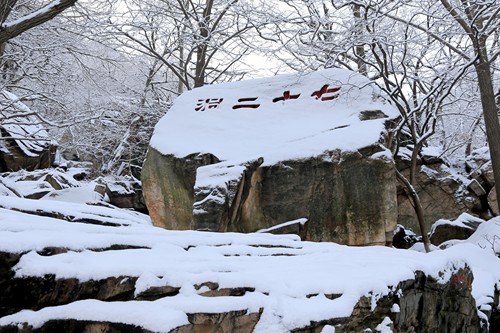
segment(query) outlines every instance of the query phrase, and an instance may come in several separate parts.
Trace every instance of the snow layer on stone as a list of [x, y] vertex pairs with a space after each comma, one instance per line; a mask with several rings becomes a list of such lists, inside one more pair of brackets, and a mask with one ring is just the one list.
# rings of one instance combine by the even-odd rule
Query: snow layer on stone
[[14, 138], [19, 148], [28, 156], [35, 157], [47, 147], [51, 142], [48, 133], [40, 123], [39, 119], [33, 115], [33, 111], [28, 108], [25, 104], [21, 102], [17, 96], [5, 90], [0, 90], [0, 104], [2, 111], [0, 114], [1, 126]]
[[63, 202], [82, 203], [80, 204], [90, 203], [94, 203], [102, 200], [102, 195], [94, 191], [95, 187], [98, 184], [95, 182], [90, 182], [86, 183], [81, 183], [80, 187], [75, 187], [54, 191], [39, 200], [46, 200]]
[[328, 151], [337, 149], [351, 151], [377, 143], [385, 129], [384, 123], [388, 118], [361, 121], [359, 117], [362, 111], [380, 110], [391, 119], [397, 116], [397, 111], [381, 99], [378, 90], [363, 76], [349, 71], [337, 69], [328, 69], [307, 74], [283, 75], [270, 78], [236, 82], [202, 87], [184, 93], [176, 99], [171, 109], [156, 126], [150, 145], [163, 154], [172, 154], [178, 157], [183, 157], [193, 153], [210, 153], [223, 161], [250, 161], [262, 157], [265, 165], [271, 165], [281, 161], [319, 156]]
[[466, 240], [458, 241], [460, 243], [471, 243], [476, 245], [484, 249], [493, 253], [500, 254], [500, 217], [496, 217], [480, 224], [475, 232]]
[[36, 200], [12, 197], [1, 197], [0, 204], [1, 208], [18, 210], [28, 212], [46, 212], [52, 214], [58, 214], [71, 217], [75, 219], [91, 219], [100, 221], [103, 223], [108, 223], [117, 225], [140, 224], [145, 224], [150, 225], [151, 223], [149, 216], [136, 212], [110, 208], [106, 207], [96, 206], [52, 200]]
[[302, 218], [290, 221], [289, 221], [275, 225], [269, 228], [257, 230], [256, 233], [262, 233], [269, 232], [275, 230], [293, 225], [298, 224], [304, 225], [308, 220], [307, 218]]
[[[15, 252], [26, 252], [14, 268], [16, 276], [42, 276], [53, 273], [58, 278], [76, 278], [82, 281], [97, 280], [113, 276], [138, 276], [138, 288], [143, 289], [148, 285], [158, 285], [162, 282], [170, 286], [181, 288], [179, 295], [150, 302], [103, 302], [88, 300], [35, 311], [23, 311], [0, 319], [0, 326], [25, 322], [38, 326], [51, 319], [74, 318], [78, 319], [130, 323], [155, 331], [164, 332], [187, 323], [187, 313], [215, 313], [246, 309], [251, 312], [265, 308], [255, 332], [285, 332], [328, 318], [349, 316], [360, 297], [364, 295], [385, 295], [402, 280], [412, 279], [417, 269], [444, 283], [449, 279], [453, 270], [468, 265], [472, 269], [474, 276], [472, 291], [478, 306], [489, 302], [494, 294], [494, 285], [500, 281], [500, 260], [487, 249], [465, 242], [445, 250], [435, 251], [428, 254], [384, 247], [351, 247], [328, 243], [301, 242], [296, 236], [286, 235], [219, 233], [188, 231], [171, 231], [140, 224], [118, 227], [112, 227], [72, 223], [0, 209], [0, 251]], [[201, 297], [192, 286], [208, 281], [218, 283], [220, 288], [250, 287], [256, 290], [239, 297]], [[69, 248], [70, 252], [49, 256], [41, 256], [36, 251], [48, 246]], [[120, 250], [94, 251], [89, 250], [109, 247], [114, 244], [129, 245], [142, 248]], [[334, 300], [326, 298], [324, 294], [342, 294]]]
[[467, 213], [462, 213], [461, 215], [454, 220], [453, 221], [445, 219], [440, 219], [433, 224], [430, 231], [431, 236], [435, 231], [438, 226], [443, 225], [451, 225], [468, 229], [473, 229], [474, 224], [475, 225], [479, 225], [484, 222], [484, 220], [480, 218], [471, 215]]

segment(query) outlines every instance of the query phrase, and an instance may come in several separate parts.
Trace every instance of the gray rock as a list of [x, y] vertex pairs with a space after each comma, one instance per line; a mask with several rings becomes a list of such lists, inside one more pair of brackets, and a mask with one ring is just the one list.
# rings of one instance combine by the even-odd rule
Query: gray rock
[[[271, 166], [249, 163], [237, 182], [226, 184], [226, 188], [211, 188], [206, 191], [195, 192], [196, 169], [219, 162], [211, 155], [191, 155], [181, 159], [170, 156], [163, 156], [154, 149], [150, 147], [142, 175], [145, 197], [153, 223], [169, 229], [187, 229], [221, 231], [253, 232], [299, 218], [309, 219], [306, 239], [316, 241], [332, 241], [351, 245], [386, 244], [386, 232], [392, 242], [392, 232], [396, 226], [396, 189], [393, 160], [389, 158], [372, 158], [371, 156], [381, 151], [380, 147], [376, 145], [357, 152], [345, 152], [333, 151], [319, 157], [298, 161], [285, 161]], [[196, 202], [204, 202], [201, 206]]]
[[[416, 176], [416, 184], [415, 188], [420, 197], [424, 212], [424, 217], [427, 230], [429, 230], [434, 222], [440, 219], [453, 219], [465, 212], [479, 214], [484, 211], [480, 198], [473, 193], [468, 191], [463, 184], [448, 171], [448, 166], [441, 164], [436, 164], [432, 165], [421, 165], [419, 171]], [[420, 230], [417, 221], [414, 209], [406, 191], [399, 183], [398, 185], [398, 223], [413, 230]], [[405, 169], [401, 171], [406, 177], [409, 177], [409, 169]]]
[[484, 220], [475, 217], [465, 213], [458, 217], [455, 221], [450, 221], [442, 219], [437, 221], [431, 228], [429, 237], [432, 244], [438, 246], [443, 243], [449, 240], [464, 240], [468, 238], [476, 231], [478, 227]]
[[488, 204], [493, 214], [496, 216], [500, 215], [500, 214], [497, 201], [496, 187], [494, 186], [488, 195]]
[[105, 178], [105, 193], [107, 194], [111, 204], [117, 207], [124, 208], [131, 208], [141, 212], [147, 212], [147, 208], [144, 199], [140, 181], [126, 177]]

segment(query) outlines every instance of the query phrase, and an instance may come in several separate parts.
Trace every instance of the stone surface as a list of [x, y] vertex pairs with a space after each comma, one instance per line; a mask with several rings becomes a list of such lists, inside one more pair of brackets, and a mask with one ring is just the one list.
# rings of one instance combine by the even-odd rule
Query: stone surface
[[[469, 192], [464, 188], [463, 184], [453, 177], [446, 166], [442, 164], [433, 164], [431, 165], [420, 165], [416, 178], [416, 190], [420, 197], [424, 212], [424, 217], [427, 229], [430, 230], [432, 224], [439, 219], [453, 219], [457, 217], [462, 213], [466, 212], [482, 215], [484, 211], [480, 198], [474, 194]], [[407, 194], [402, 186], [398, 183], [398, 223], [415, 231], [420, 231], [414, 209]], [[403, 169], [401, 172], [407, 177], [409, 177], [409, 169]]]
[[[471, 295], [471, 286], [473, 278], [470, 269], [464, 268], [453, 273], [449, 283], [441, 284], [420, 272], [416, 272], [414, 280], [402, 281], [394, 288], [394, 292], [377, 300], [375, 309], [372, 309], [372, 302], [370, 297], [364, 297], [359, 300], [351, 316], [347, 318], [334, 318], [320, 322], [313, 322], [310, 326], [292, 331], [298, 333], [320, 333], [326, 325], [335, 326], [335, 333], [366, 332], [379, 331], [375, 329], [387, 316], [392, 322], [392, 331], [396, 333], [458, 332], [468, 333], [481, 332], [480, 325], [474, 300]], [[399, 312], [391, 311], [395, 303], [399, 306]]]
[[[439, 221], [431, 227], [429, 239], [430, 239], [431, 243], [437, 246], [449, 240], [455, 239], [458, 240], [464, 240], [470, 237], [474, 233], [481, 222], [471, 216], [470, 215], [471, 219], [467, 220], [466, 218], [460, 219], [460, 223], [454, 223], [451, 221], [447, 221], [444, 223], [442, 223], [443, 219]], [[464, 214], [461, 216], [465, 216], [468, 214]]]
[[[329, 325], [335, 327], [335, 332], [364, 332], [368, 329], [372, 331], [387, 317], [392, 321], [391, 327], [395, 333], [452, 332], [474, 333], [487, 331], [481, 330], [475, 302], [471, 294], [473, 277], [469, 267], [449, 271], [450, 280], [445, 283], [441, 283], [419, 271], [415, 272], [415, 278], [402, 281], [394, 286], [389, 286], [390, 292], [382, 297], [369, 294], [360, 298], [349, 317], [333, 318], [311, 323], [307, 326], [293, 330], [293, 332], [313, 332], [320, 333], [325, 326]], [[136, 277], [111, 277], [97, 281], [80, 282], [75, 279], [55, 279], [53, 275], [47, 275], [43, 277], [15, 278], [11, 270], [18, 261], [21, 255], [0, 252], [0, 286], [3, 291], [0, 295], [1, 312], [0, 317], [25, 309], [37, 310], [49, 306], [65, 304], [78, 300], [91, 298], [106, 301], [151, 300], [178, 295], [179, 288], [166, 286], [153, 288], [135, 296]], [[187, 313], [188, 324], [172, 329], [171, 333], [208, 332], [219, 332], [226, 333], [235, 332], [248, 333], [253, 332], [265, 309], [261, 308], [257, 313], [241, 310], [218, 313]], [[37, 333], [62, 332], [72, 333], [83, 332], [109, 333], [124, 332], [150, 333], [150, 331], [134, 325], [109, 322], [94, 322], [86, 320], [62, 319], [46, 321], [41, 327], [35, 329], [27, 325], [0, 327], [0, 332]], [[192, 287], [196, 290], [207, 287], [207, 292], [199, 295], [203, 297], [238, 297], [255, 290], [242, 287], [220, 289], [217, 283], [207, 282]], [[498, 312], [488, 314], [492, 327], [496, 327]], [[56, 255], [65, 249], [48, 249], [43, 255]], [[336, 299], [342, 295], [329, 295], [328, 299]], [[310, 295], [306, 297], [317, 297], [320, 295]], [[499, 304], [491, 304], [494, 309]], [[154, 296], [153, 298], [144, 297], [145, 295]]]
[[487, 198], [488, 200], [488, 204], [493, 214], [496, 216], [500, 215], [498, 204], [496, 191], [496, 187], [494, 186], [490, 191]]
[[183, 159], [179, 159], [172, 156], [163, 156], [154, 149], [150, 148], [142, 176], [143, 185], [146, 190], [145, 197], [154, 224], [169, 229], [190, 229], [201, 230], [251, 232], [268, 228], [281, 223], [305, 217], [309, 220], [305, 239], [316, 241], [333, 241], [344, 244], [357, 245], [377, 244], [382, 245], [386, 243], [386, 233], [392, 233], [396, 226], [396, 186], [394, 180], [394, 166], [391, 159], [369, 157], [381, 150], [377, 145], [357, 152], [342, 153], [337, 151], [331, 152], [324, 156], [298, 161], [285, 161], [273, 166], [248, 165], [238, 185], [228, 188], [234, 194], [222, 196], [223, 200], [216, 201], [204, 206], [204, 211], [213, 211], [202, 218], [192, 215], [193, 203], [204, 200], [194, 194], [196, 169], [201, 166], [218, 162], [212, 155], [191, 155]]
[[182, 159], [177, 158], [171, 155], [164, 156], [154, 149], [149, 148], [146, 159], [148, 161], [143, 166], [141, 179], [144, 190], [144, 196], [153, 224], [160, 227], [177, 230], [185, 230], [192, 229], [192, 207], [194, 203], [194, 186], [196, 174], [196, 169], [200, 166], [218, 162], [213, 155], [201, 155], [195, 154], [187, 156]]
[[141, 212], [147, 213], [147, 208], [144, 200], [142, 188], [140, 181], [138, 181], [129, 177], [116, 177], [114, 178], [106, 178], [105, 183], [106, 187], [105, 192], [107, 194], [111, 204], [121, 208], [131, 208]]

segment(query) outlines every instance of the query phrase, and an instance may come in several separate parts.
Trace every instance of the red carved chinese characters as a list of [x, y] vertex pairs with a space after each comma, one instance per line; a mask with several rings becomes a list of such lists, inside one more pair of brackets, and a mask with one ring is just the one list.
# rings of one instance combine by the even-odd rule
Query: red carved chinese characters
[[[321, 101], [325, 101], [332, 100], [338, 97], [340, 95], [334, 93], [338, 92], [341, 88], [339, 87], [335, 87], [331, 88], [330, 89], [328, 84], [326, 84], [319, 90], [312, 93], [311, 96], [321, 100]], [[323, 98], [323, 95], [327, 95], [325, 96]]]
[[207, 99], [199, 99], [195, 108], [195, 111], [202, 111], [202, 112], [208, 109], [214, 109], [218, 108], [218, 107], [223, 100], [223, 98], [211, 98]]
[[[336, 86], [330, 87], [330, 84], [325, 84], [319, 90], [315, 91], [310, 95], [317, 100], [323, 101], [327, 101], [332, 100], [338, 97], [341, 87]], [[207, 99], [199, 99], [195, 108], [195, 111], [205, 111], [211, 109], [217, 109], [222, 102], [224, 98], [209, 98]], [[246, 98], [239, 98], [236, 105], [231, 106], [233, 110], [248, 108], [249, 109], [256, 109], [260, 107], [260, 103], [255, 102], [260, 98], [258, 97], [248, 97]], [[286, 102], [284, 101], [299, 99], [301, 93], [296, 94], [292, 95], [289, 90], [283, 92], [282, 96], [277, 97], [272, 99], [272, 103], [282, 102]]]
[[277, 97], [273, 99], [273, 103], [279, 102], [280, 101], [284, 101], [292, 99], [297, 99], [299, 98], [301, 94], [292, 95], [291, 96], [290, 91], [285, 91], [281, 97]]
[[242, 98], [238, 99], [238, 103], [244, 103], [242, 104], [237, 104], [232, 107], [233, 109], [248, 108], [256, 109], [257, 108], [261, 105], [259, 104], [253, 104], [248, 102], [253, 102], [257, 100], [258, 98], [259, 97], [255, 97], [253, 98]]

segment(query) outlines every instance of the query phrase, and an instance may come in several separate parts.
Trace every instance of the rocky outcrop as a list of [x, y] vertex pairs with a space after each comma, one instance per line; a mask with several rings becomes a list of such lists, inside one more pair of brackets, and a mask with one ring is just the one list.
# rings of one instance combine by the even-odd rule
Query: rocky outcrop
[[[357, 303], [351, 315], [347, 317], [326, 319], [319, 322], [311, 322], [308, 326], [292, 330], [294, 332], [321, 332], [326, 326], [333, 326], [336, 332], [363, 332], [368, 329], [375, 330], [384, 321], [395, 333], [454, 332], [472, 333], [488, 331], [482, 330], [471, 288], [473, 277], [471, 271], [466, 267], [451, 271], [449, 279], [445, 284], [417, 270], [414, 279], [402, 281], [397, 285], [389, 288], [393, 291], [381, 297], [374, 295], [363, 296]], [[178, 294], [179, 288], [166, 286], [160, 287], [152, 287], [140, 293], [135, 293], [136, 277], [111, 277], [97, 281], [80, 282], [75, 279], [56, 279], [52, 276], [25, 278], [15, 278], [10, 270], [19, 259], [19, 255], [0, 253], [2, 271], [0, 271], [0, 285], [3, 291], [0, 297], [1, 310], [0, 317], [25, 309], [37, 310], [44, 307], [65, 304], [78, 300], [91, 298], [105, 301], [154, 300], [171, 297]], [[201, 332], [253, 332], [265, 309], [255, 312], [241, 310], [218, 313], [187, 313], [189, 324], [180, 326], [169, 332], [176, 333]], [[36, 328], [26, 325], [0, 327], [0, 332], [35, 332], [39, 333], [54, 332], [131, 332], [146, 333], [152, 331], [130, 324], [70, 319], [49, 320], [40, 327]], [[203, 287], [210, 291], [199, 294], [204, 297], [239, 297], [254, 289], [238, 288], [219, 289], [217, 284], [208, 282], [194, 287], [199, 289]], [[57, 252], [52, 249], [50, 256], [65, 250], [60, 248]], [[342, 295], [330, 295], [331, 299], [336, 299]]]
[[396, 192], [394, 164], [391, 154], [383, 145], [390, 140], [389, 129], [398, 112], [381, 100], [379, 94], [366, 78], [349, 71], [331, 69], [302, 75], [294, 75], [204, 87], [182, 94], [156, 127], [142, 171], [142, 181], [146, 202], [154, 224], [168, 229], [253, 232], [263, 229], [278, 233], [291, 230], [273, 227], [304, 218], [308, 223], [297, 225], [302, 238], [315, 241], [332, 241], [343, 244], [356, 245], [385, 244], [392, 239], [392, 232], [396, 227]]
[[466, 169], [469, 173], [469, 176], [476, 185], [475, 186], [478, 190], [483, 202], [483, 205], [489, 208], [491, 214], [495, 216], [500, 215], [498, 208], [496, 190], [492, 164], [490, 160], [489, 151], [488, 147], [485, 147], [472, 151], [471, 155], [466, 159]]
[[195, 193], [196, 168], [217, 161], [212, 155], [192, 156], [181, 159], [171, 156], [164, 156], [150, 147], [141, 180], [147, 190], [145, 194], [153, 223], [169, 229], [186, 229], [220, 231], [253, 232], [302, 217], [308, 218], [304, 239], [318, 241], [332, 241], [351, 245], [386, 244], [386, 233], [391, 234], [395, 227], [396, 215], [396, 189], [392, 159], [383, 157], [372, 157], [381, 151], [378, 145], [355, 152], [332, 152], [325, 156], [298, 161], [284, 161], [272, 166], [247, 165], [240, 180], [224, 187]]
[[414, 280], [402, 281], [394, 288], [394, 292], [375, 301], [375, 309], [372, 297], [364, 297], [359, 300], [351, 316], [347, 318], [337, 318], [312, 324], [308, 327], [296, 330], [292, 332], [311, 333], [321, 332], [326, 325], [334, 326], [336, 332], [346, 333], [351, 332], [380, 331], [375, 329], [387, 318], [391, 319], [386, 321], [392, 332], [399, 333], [456, 332], [481, 332], [481, 326], [477, 313], [474, 300], [471, 296], [471, 286], [473, 278], [470, 270], [466, 268], [455, 271], [447, 284], [442, 284], [420, 272], [416, 272]]
[[[420, 198], [423, 207], [425, 223], [428, 231], [434, 222], [440, 219], [453, 219], [465, 212], [485, 217], [486, 211], [481, 197], [476, 194], [467, 185], [471, 182], [464, 177], [452, 172], [443, 160], [439, 158], [430, 156], [422, 156], [418, 161], [418, 171], [416, 175], [415, 188]], [[418, 224], [413, 206], [409, 197], [404, 187], [398, 183], [398, 223], [415, 231], [419, 230]], [[404, 154], [400, 154], [396, 164], [401, 173], [408, 178], [410, 173], [409, 168], [409, 162], [407, 158]]]
[[131, 177], [116, 177], [106, 177], [104, 181], [105, 183], [105, 192], [109, 198], [109, 202], [113, 205], [120, 208], [130, 208], [147, 214], [147, 208], [144, 200], [141, 182]]
[[477, 218], [466, 213], [462, 213], [456, 220], [452, 221], [441, 219], [432, 225], [430, 232], [429, 238], [432, 244], [437, 246], [449, 240], [464, 240], [470, 237], [477, 229], [480, 224], [484, 222], [484, 220]]
[[40, 124], [40, 120], [36, 115], [36, 111], [32, 111], [23, 103], [19, 97], [5, 90], [0, 90], [0, 108], [2, 111], [0, 114], [0, 172], [49, 168], [54, 161], [57, 143], [49, 137], [47, 130]]

